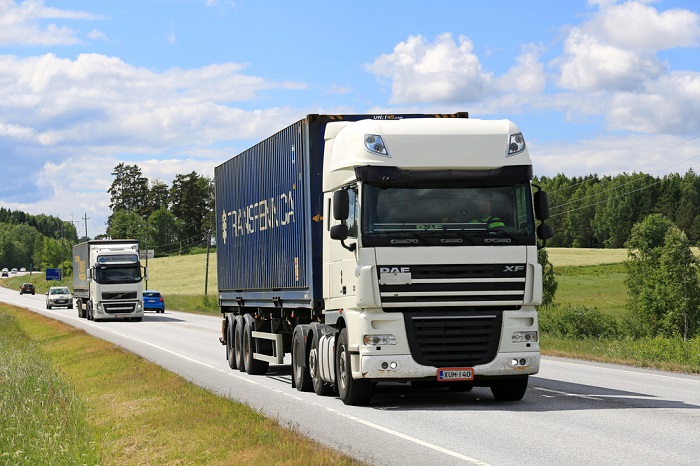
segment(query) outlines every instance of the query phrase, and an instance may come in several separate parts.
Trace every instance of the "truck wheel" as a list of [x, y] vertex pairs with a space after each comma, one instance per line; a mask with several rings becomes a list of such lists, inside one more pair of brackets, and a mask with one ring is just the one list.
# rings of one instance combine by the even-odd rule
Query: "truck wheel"
[[231, 369], [237, 369], [237, 363], [234, 344], [234, 323], [232, 319], [228, 319], [227, 335], [226, 342], [226, 353], [228, 364]]
[[86, 307], [87, 319], [91, 322], [94, 318], [92, 311], [92, 308], [91, 301], [88, 301]]
[[243, 331], [243, 348], [245, 371], [251, 375], [262, 375], [266, 373], [269, 365], [269, 362], [254, 359], [253, 355], [255, 351], [255, 343], [252, 334], [254, 327], [254, 322], [252, 318], [249, 314], [246, 314], [244, 320], [245, 321]]
[[490, 387], [493, 395], [498, 401], [517, 401], [522, 399], [526, 391], [528, 383], [528, 375], [524, 375], [516, 378], [494, 382]]
[[297, 390], [306, 392], [311, 391], [312, 387], [311, 375], [310, 375], [307, 361], [308, 357], [304, 340], [303, 332], [298, 327], [299, 331], [294, 330], [292, 342], [292, 371], [294, 385]]
[[234, 340], [234, 353], [237, 366], [240, 372], [245, 372], [244, 354], [243, 345], [243, 336], [244, 322], [242, 316], [236, 316], [234, 320], [234, 326], [233, 330]]
[[47, 304], [46, 307], [49, 311], [51, 309], [51, 305]]
[[315, 393], [320, 396], [330, 396], [333, 392], [332, 386], [321, 378], [320, 371], [320, 356], [316, 338], [312, 338], [308, 359], [308, 368]]
[[353, 379], [351, 369], [351, 357], [348, 346], [348, 333], [345, 327], [340, 332], [336, 348], [336, 382], [341, 400], [347, 405], [364, 405], [368, 404], [372, 396], [372, 391], [373, 387], [371, 381], [366, 379]]

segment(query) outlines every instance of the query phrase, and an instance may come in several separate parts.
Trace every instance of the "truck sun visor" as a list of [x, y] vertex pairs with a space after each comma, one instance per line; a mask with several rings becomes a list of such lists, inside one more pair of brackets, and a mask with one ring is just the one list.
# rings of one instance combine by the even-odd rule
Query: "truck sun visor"
[[413, 183], [429, 183], [434, 182], [439, 185], [459, 184], [502, 185], [514, 184], [524, 182], [529, 182], [533, 176], [532, 166], [526, 165], [508, 166], [485, 170], [434, 170], [428, 171], [406, 170], [395, 167], [377, 166], [355, 166], [355, 173], [358, 180], [378, 185], [393, 185], [398, 186]]

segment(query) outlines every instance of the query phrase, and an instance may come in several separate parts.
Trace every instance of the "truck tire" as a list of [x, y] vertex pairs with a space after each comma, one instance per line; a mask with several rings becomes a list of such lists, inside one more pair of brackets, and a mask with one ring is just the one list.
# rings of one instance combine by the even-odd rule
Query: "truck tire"
[[495, 382], [490, 386], [493, 396], [500, 401], [517, 401], [522, 399], [527, 389], [528, 381], [528, 375], [520, 376], [519, 377]]
[[86, 305], [87, 320], [91, 321], [94, 320], [94, 314], [93, 316], [91, 301], [88, 301]]
[[254, 322], [252, 317], [248, 314], [246, 314], [244, 319], [243, 338], [243, 347], [245, 371], [251, 375], [264, 375], [267, 371], [269, 366], [269, 362], [254, 359], [253, 355], [255, 351], [255, 342], [252, 333], [254, 329]]
[[244, 354], [243, 347], [243, 337], [244, 321], [242, 316], [236, 316], [234, 320], [233, 326], [234, 350], [234, 355], [238, 369], [242, 372], [245, 372]]
[[309, 356], [307, 350], [304, 340], [304, 335], [301, 327], [296, 327], [293, 333], [292, 342], [292, 367], [293, 385], [298, 391], [309, 392], [312, 388], [312, 383], [311, 376], [309, 372], [308, 361]]
[[326, 382], [321, 378], [320, 371], [320, 356], [317, 342], [318, 338], [315, 334], [311, 341], [311, 347], [308, 356], [308, 370], [310, 374], [314, 392], [320, 396], [328, 396], [334, 393], [332, 385]]
[[232, 369], [237, 369], [238, 366], [236, 358], [234, 342], [234, 323], [232, 319], [227, 319], [228, 323], [227, 322], [226, 349], [226, 355], [229, 367]]
[[49, 304], [47, 304], [46, 307], [46, 309], [50, 310], [51, 309], [51, 305]]
[[359, 406], [368, 404], [372, 396], [372, 392], [373, 388], [371, 380], [363, 379], [353, 379], [351, 368], [351, 357], [348, 345], [348, 333], [345, 327], [340, 332], [337, 343], [336, 350], [336, 382], [340, 398], [347, 405], [357, 405]]

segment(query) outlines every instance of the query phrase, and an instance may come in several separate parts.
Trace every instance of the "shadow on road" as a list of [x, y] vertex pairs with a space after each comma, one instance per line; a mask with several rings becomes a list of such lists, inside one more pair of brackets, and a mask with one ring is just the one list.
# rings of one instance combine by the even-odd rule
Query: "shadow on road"
[[464, 411], [485, 410], [498, 410], [514, 412], [538, 412], [613, 409], [700, 409], [700, 406], [675, 400], [665, 399], [636, 392], [610, 389], [587, 385], [548, 380], [531, 377], [527, 393], [521, 401], [513, 402], [503, 402], [495, 400], [488, 387], [476, 387], [468, 392], [453, 392], [446, 388], [417, 388], [407, 384], [379, 384], [375, 386], [375, 393], [369, 406], [376, 409], [404, 411], [429, 409], [433, 411], [443, 409], [453, 411], [461, 404]]

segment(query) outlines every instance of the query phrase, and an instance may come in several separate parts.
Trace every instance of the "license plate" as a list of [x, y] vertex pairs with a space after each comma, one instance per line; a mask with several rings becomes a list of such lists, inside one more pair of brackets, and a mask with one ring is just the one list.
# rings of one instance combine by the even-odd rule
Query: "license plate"
[[449, 381], [469, 381], [474, 379], [474, 368], [439, 368], [437, 375], [437, 380], [442, 382]]

